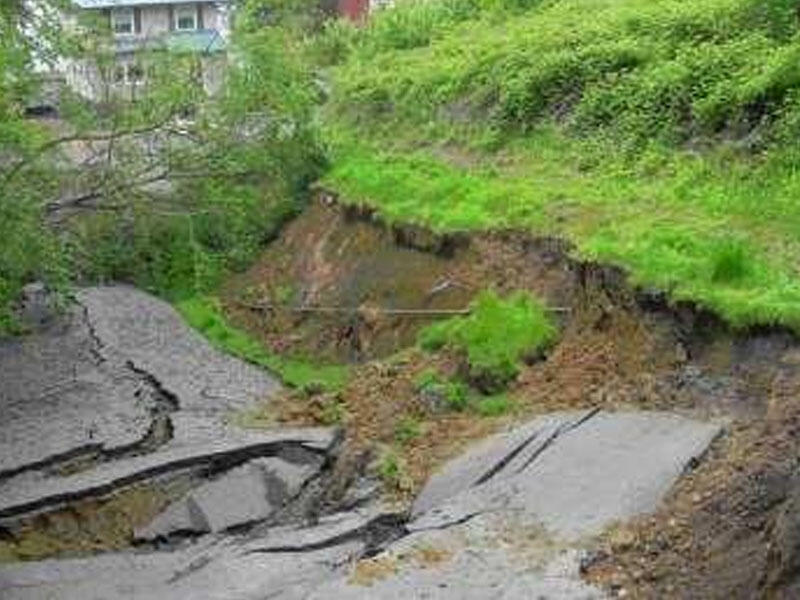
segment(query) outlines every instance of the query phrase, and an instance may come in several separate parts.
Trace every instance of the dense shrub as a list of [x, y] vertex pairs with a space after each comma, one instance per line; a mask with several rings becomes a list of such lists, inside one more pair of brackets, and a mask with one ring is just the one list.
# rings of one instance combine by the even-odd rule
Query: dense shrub
[[529, 294], [518, 292], [504, 299], [491, 290], [481, 293], [472, 305], [472, 313], [465, 317], [457, 317], [436, 323], [422, 330], [419, 337], [419, 343], [425, 350], [437, 350], [447, 346], [462, 354], [466, 361], [469, 380], [484, 392], [499, 391], [517, 376], [521, 360], [540, 351], [554, 339], [556, 331], [541, 303], [535, 300]]
[[698, 135], [714, 135], [727, 127], [743, 135], [784, 111], [792, 92], [800, 85], [797, 4], [786, 0], [621, 0], [582, 1], [564, 0], [541, 4], [511, 19], [499, 19], [497, 8], [464, 8], [466, 0], [427, 3], [382, 15], [362, 31], [351, 31], [345, 45], [370, 60], [352, 58], [337, 71], [335, 98], [344, 114], [364, 115], [379, 97], [396, 115], [422, 123], [441, 115], [441, 108], [464, 101], [475, 109], [489, 107], [495, 125], [516, 130], [532, 126], [543, 119], [567, 119], [577, 133], [606, 128], [622, 140], [637, 146], [656, 137], [673, 144]]

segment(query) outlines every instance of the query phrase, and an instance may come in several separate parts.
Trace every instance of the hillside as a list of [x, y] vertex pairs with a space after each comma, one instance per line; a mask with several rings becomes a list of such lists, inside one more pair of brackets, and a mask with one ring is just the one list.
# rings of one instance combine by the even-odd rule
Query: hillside
[[435, 3], [408, 3], [379, 15], [361, 29], [335, 23], [316, 42], [316, 54], [330, 64], [331, 95], [324, 109], [332, 166], [323, 182], [346, 202], [374, 205], [386, 219], [424, 224], [440, 231], [510, 228], [567, 237], [581, 257], [624, 266], [635, 284], [667, 291], [674, 300], [690, 300], [721, 314], [733, 325], [778, 324], [800, 329], [800, 281], [796, 267], [800, 255], [796, 135], [800, 129], [800, 24], [796, 2], [789, 0], [568, 0], [525, 1], [447, 0]]
[[[111, 30], [78, 29], [77, 36], [31, 20], [22, 0], [0, 4], [0, 138], [0, 507], [0, 597], [11, 600], [58, 599], [434, 598], [438, 600], [560, 598], [800, 598], [800, 207], [800, 149], [800, 0], [398, 0], [384, 11], [359, 1], [337, 3], [339, 14], [370, 10], [358, 24], [336, 17], [318, 0], [234, 0], [230, 45], [221, 89], [207, 92], [194, 54], [142, 51], [142, 96], [96, 105], [69, 92], [46, 111], [30, 104], [38, 88], [28, 22], [74, 57], [106, 64], [90, 40], [118, 43], [136, 31], [139, 0], [106, 0], [113, 11], [133, 2], [126, 27], [104, 12]], [[211, 22], [177, 0], [164, 0], [163, 26]], [[41, 0], [55, 9], [68, 0]]]

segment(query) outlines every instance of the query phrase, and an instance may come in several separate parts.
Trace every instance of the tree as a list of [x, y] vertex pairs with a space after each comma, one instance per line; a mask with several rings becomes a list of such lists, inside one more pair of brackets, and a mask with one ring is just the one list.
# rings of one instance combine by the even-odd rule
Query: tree
[[[143, 53], [142, 64], [147, 64], [147, 84], [133, 103], [110, 95], [105, 103], [93, 106], [63, 90], [58, 120], [46, 123], [26, 118], [25, 107], [38, 89], [34, 61], [76, 56], [107, 66], [107, 32], [96, 26], [97, 39], [71, 35], [54, 20], [19, 5], [3, 5], [0, 50], [0, 226], [0, 331], [12, 325], [10, 306], [24, 282], [39, 278], [60, 289], [71, 281], [128, 280], [168, 296], [195, 294], [214, 286], [224, 271], [244, 265], [285, 215], [294, 210], [322, 164], [313, 118], [318, 95], [297, 36], [282, 24], [261, 25], [253, 18], [262, 1], [242, 5], [242, 28], [236, 33], [223, 87], [213, 98], [204, 93], [196, 55], [160, 51]], [[47, 10], [66, 9], [60, 0], [48, 0]]]

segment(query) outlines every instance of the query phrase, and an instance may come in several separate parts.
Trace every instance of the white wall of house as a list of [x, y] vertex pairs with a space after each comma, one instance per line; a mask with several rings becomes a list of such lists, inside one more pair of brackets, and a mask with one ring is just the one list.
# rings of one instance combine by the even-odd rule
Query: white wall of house
[[[138, 66], [138, 58], [133, 54], [126, 52], [117, 54], [114, 66], [104, 73], [91, 61], [68, 61], [61, 69], [67, 84], [78, 94], [93, 101], [101, 102], [116, 98], [133, 99], [144, 90], [146, 83], [136, 76], [143, 70]], [[141, 30], [126, 34], [121, 34], [116, 37], [136, 39], [155, 38], [168, 34], [176, 29], [174, 22], [181, 10], [193, 10], [195, 15], [201, 10], [201, 20], [196, 24], [198, 28], [217, 30], [223, 37], [227, 37], [228, 29], [228, 8], [224, 5], [219, 5], [213, 2], [197, 2], [199, 3], [153, 4], [136, 6]], [[219, 90], [223, 77], [225, 61], [223, 56], [203, 56], [201, 60], [204, 86], [207, 92], [212, 94]], [[104, 13], [110, 15], [112, 27], [114, 20], [113, 8]]]
[[227, 35], [227, 27], [225, 22], [224, 15], [218, 7], [212, 4], [206, 4], [202, 6], [204, 28], [209, 29], [216, 29], [223, 35]]
[[170, 30], [169, 23], [169, 7], [160, 5], [150, 6], [147, 5], [140, 7], [141, 31], [141, 35], [145, 37], [155, 36], [166, 33]]

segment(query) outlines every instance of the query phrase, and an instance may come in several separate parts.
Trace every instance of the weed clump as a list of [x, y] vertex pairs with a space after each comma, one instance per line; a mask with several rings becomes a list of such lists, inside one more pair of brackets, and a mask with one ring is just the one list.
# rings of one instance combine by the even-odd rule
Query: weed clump
[[732, 284], [740, 281], [746, 277], [750, 271], [750, 261], [748, 252], [744, 244], [738, 241], [726, 240], [717, 247], [713, 259], [713, 270], [711, 278], [714, 283]]
[[555, 338], [556, 330], [542, 304], [526, 293], [518, 292], [504, 299], [491, 290], [481, 293], [472, 305], [472, 313], [465, 317], [457, 317], [436, 323], [422, 330], [418, 340], [423, 349], [433, 351], [449, 346], [463, 357], [465, 374], [470, 383], [485, 393], [493, 393], [503, 390], [518, 374], [521, 361], [543, 351]]
[[455, 411], [462, 411], [467, 408], [469, 400], [469, 388], [465, 383], [455, 380], [447, 380], [434, 370], [427, 370], [418, 377], [416, 384], [417, 390], [430, 410], [435, 413], [440, 412], [444, 409]]

